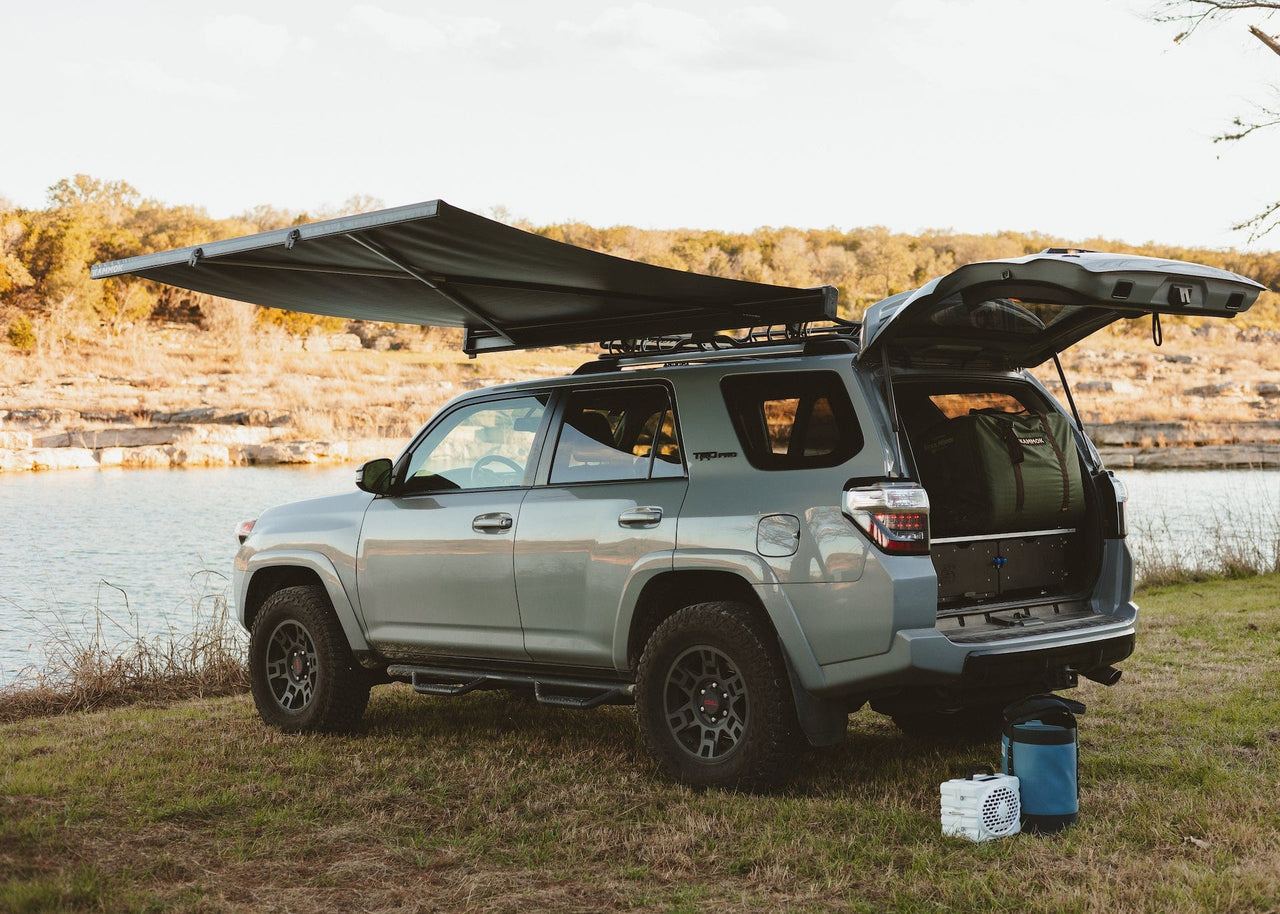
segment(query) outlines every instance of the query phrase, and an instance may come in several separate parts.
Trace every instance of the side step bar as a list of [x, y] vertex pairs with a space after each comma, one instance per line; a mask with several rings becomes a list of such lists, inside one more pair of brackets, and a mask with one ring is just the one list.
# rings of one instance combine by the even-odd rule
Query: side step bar
[[514, 686], [532, 686], [536, 700], [541, 704], [574, 709], [589, 709], [604, 704], [626, 704], [634, 701], [635, 686], [631, 683], [600, 681], [504, 672], [464, 670], [404, 665], [392, 665], [387, 670], [388, 676], [398, 679], [407, 679], [415, 691], [421, 694], [452, 697], [463, 695], [478, 689]]

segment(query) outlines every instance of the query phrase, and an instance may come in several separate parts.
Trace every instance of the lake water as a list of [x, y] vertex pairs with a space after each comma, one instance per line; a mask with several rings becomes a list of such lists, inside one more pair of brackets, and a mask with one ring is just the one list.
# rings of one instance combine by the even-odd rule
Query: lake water
[[[190, 631], [198, 604], [207, 613], [211, 597], [225, 593], [236, 548], [235, 524], [275, 504], [353, 489], [353, 466], [335, 468], [244, 467], [179, 471], [98, 470], [0, 475], [0, 687], [16, 678], [20, 671], [43, 662], [50, 639], [61, 630], [82, 637], [100, 623], [104, 644], [124, 643], [136, 636]], [[1130, 491], [1130, 535], [1135, 554], [1154, 551], [1166, 557], [1199, 554], [1208, 532], [1228, 526], [1256, 539], [1269, 537], [1273, 556], [1280, 513], [1280, 471], [1127, 471], [1120, 475]]]

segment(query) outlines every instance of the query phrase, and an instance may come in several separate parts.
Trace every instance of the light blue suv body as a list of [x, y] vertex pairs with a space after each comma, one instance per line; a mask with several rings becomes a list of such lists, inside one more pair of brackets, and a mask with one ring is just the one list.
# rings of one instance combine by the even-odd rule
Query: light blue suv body
[[287, 731], [354, 729], [375, 683], [401, 679], [423, 694], [447, 696], [494, 688], [530, 689], [539, 701], [574, 708], [634, 701], [644, 741], [667, 772], [696, 786], [766, 787], [788, 777], [798, 745], [839, 742], [850, 714], [868, 703], [914, 733], [984, 732], [1008, 701], [1077, 684], [1079, 675], [1113, 684], [1134, 643], [1133, 564], [1125, 542], [1124, 492], [1085, 435], [1059, 364], [1065, 408], [1028, 370], [1112, 321], [1161, 314], [1230, 317], [1249, 308], [1263, 287], [1238, 275], [1196, 264], [1071, 250], [972, 264], [868, 308], [860, 325], [837, 319], [835, 289], [789, 289], [666, 270], [564, 245], [434, 202], [95, 266], [97, 278], [131, 274], [218, 295], [329, 314], [464, 327], [466, 352], [605, 340], [608, 350], [569, 377], [481, 389], [450, 402], [395, 459], [372, 460], [357, 471], [358, 491], [274, 508], [242, 526], [233, 587], [238, 616], [250, 634], [249, 666], [255, 701], [264, 720]]

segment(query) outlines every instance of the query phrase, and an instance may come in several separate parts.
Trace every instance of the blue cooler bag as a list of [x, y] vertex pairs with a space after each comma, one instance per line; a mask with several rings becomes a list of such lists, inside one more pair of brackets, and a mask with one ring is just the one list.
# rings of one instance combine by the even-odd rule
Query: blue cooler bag
[[1079, 810], [1078, 793], [1078, 746], [1075, 714], [1084, 714], [1085, 706], [1079, 702], [1050, 695], [1034, 695], [1005, 707], [1002, 743], [1002, 767], [1005, 774], [1018, 776], [1020, 783], [1023, 831], [1042, 834], [1053, 833], [1077, 822]]

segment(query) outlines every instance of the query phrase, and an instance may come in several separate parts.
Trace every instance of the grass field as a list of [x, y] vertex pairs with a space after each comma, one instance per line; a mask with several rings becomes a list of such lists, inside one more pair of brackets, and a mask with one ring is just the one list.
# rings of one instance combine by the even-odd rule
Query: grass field
[[630, 708], [567, 712], [492, 693], [451, 700], [417, 698], [400, 686], [375, 691], [364, 733], [350, 737], [286, 737], [260, 725], [246, 696], [27, 719], [0, 725], [0, 911], [604, 910], [1205, 911], [1278, 911], [1280, 901], [1280, 575], [1145, 590], [1139, 649], [1114, 689], [1088, 684], [1075, 693], [1090, 706], [1081, 723], [1081, 823], [1054, 838], [1020, 836], [979, 846], [940, 836], [937, 785], [975, 763], [998, 764], [998, 746], [938, 747], [903, 737], [887, 720], [865, 711], [853, 716], [845, 746], [808, 753], [792, 786], [771, 796], [692, 792], [661, 780], [640, 749]]

